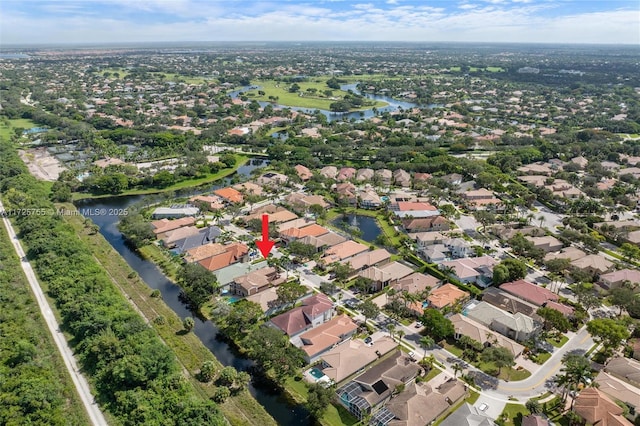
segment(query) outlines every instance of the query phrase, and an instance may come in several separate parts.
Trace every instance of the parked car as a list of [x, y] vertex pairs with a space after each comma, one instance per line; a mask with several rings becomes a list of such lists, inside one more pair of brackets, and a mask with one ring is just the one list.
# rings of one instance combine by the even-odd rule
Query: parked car
[[373, 344], [372, 338], [369, 336], [364, 339], [365, 344], [368, 346], [372, 346]]
[[423, 323], [419, 321], [417, 323], [416, 321], [415, 328], [421, 328], [423, 327]]
[[483, 412], [487, 410], [488, 409], [488, 405], [486, 403], [482, 403], [478, 408], [478, 410]]

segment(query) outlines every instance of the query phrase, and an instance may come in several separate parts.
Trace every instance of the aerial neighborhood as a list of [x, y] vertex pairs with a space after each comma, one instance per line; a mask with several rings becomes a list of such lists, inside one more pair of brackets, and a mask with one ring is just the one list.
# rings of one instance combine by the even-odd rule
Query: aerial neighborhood
[[[54, 332], [69, 340], [101, 408], [121, 424], [294, 424], [402, 426], [415, 425], [637, 425], [640, 420], [640, 200], [640, 76], [633, 48], [590, 53], [552, 48], [543, 59], [535, 52], [491, 45], [481, 56], [473, 49], [364, 48], [267, 44], [196, 49], [35, 50], [24, 57], [0, 58], [0, 188], [7, 239], [0, 261], [27, 275], [0, 277], [7, 290], [12, 279], [27, 281], [31, 264], [60, 321]], [[11, 355], [2, 365], [21, 366], [42, 350], [34, 339], [21, 335], [10, 340]], [[159, 406], [157, 419], [145, 401]], [[0, 424], [8, 418], [0, 407]]]

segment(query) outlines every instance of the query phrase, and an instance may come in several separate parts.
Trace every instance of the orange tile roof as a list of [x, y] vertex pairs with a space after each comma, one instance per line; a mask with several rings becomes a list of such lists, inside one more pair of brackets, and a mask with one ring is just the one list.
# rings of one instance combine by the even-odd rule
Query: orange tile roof
[[324, 235], [330, 231], [325, 228], [316, 224], [312, 224], [307, 226], [299, 228], [290, 228], [285, 230], [281, 232], [282, 235], [298, 239], [307, 236], [317, 236]]
[[440, 309], [446, 306], [450, 305], [454, 305], [458, 300], [463, 299], [469, 296], [469, 293], [464, 291], [449, 283], [444, 285], [431, 291], [427, 299], [432, 307]]
[[217, 195], [232, 203], [239, 203], [243, 201], [243, 197], [241, 193], [233, 188], [228, 187], [226, 188], [222, 188], [213, 192]]
[[194, 217], [185, 217], [177, 219], [172, 220], [166, 219], [162, 219], [150, 222], [154, 228], [153, 232], [157, 235], [177, 229], [181, 227], [186, 226], [193, 225], [196, 220]]
[[214, 271], [221, 269], [239, 261], [241, 257], [242, 257], [248, 253], [248, 248], [246, 245], [239, 243], [234, 243], [226, 246], [226, 251], [201, 260], [197, 262], [210, 271]]

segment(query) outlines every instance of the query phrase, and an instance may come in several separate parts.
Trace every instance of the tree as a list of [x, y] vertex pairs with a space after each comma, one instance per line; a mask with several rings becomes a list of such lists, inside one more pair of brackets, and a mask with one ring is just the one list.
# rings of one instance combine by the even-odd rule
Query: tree
[[235, 368], [231, 366], [226, 366], [221, 370], [217, 380], [219, 385], [229, 387], [233, 385], [237, 378], [237, 372]]
[[380, 311], [379, 307], [374, 303], [370, 300], [367, 300], [358, 305], [358, 308], [365, 318], [365, 325], [368, 319], [377, 317]]
[[640, 247], [639, 247], [634, 244], [627, 243], [623, 243], [620, 247], [620, 251], [625, 258], [631, 261], [634, 260], [640, 259]]
[[216, 387], [211, 398], [217, 403], [223, 403], [226, 399], [230, 397], [231, 393], [230, 389], [226, 387]]
[[50, 199], [55, 202], [67, 202], [71, 201], [72, 193], [70, 184], [66, 182], [57, 181], [52, 184], [51, 190]]
[[288, 249], [291, 254], [298, 256], [304, 259], [308, 259], [316, 255], [317, 251], [315, 246], [310, 244], [306, 244], [299, 241], [293, 241], [288, 245]]
[[485, 210], [476, 210], [473, 214], [474, 218], [482, 225], [482, 232], [485, 232], [486, 226], [496, 223], [496, 216], [495, 214]]
[[424, 357], [428, 356], [427, 355], [427, 350], [435, 345], [435, 341], [432, 337], [428, 336], [422, 336], [419, 341], [420, 346], [424, 349]]
[[572, 288], [575, 294], [578, 301], [587, 311], [590, 309], [601, 305], [602, 301], [600, 295], [598, 291], [592, 283], [577, 283]]
[[352, 267], [348, 264], [344, 264], [336, 262], [331, 265], [333, 274], [335, 275], [335, 279], [341, 282], [343, 282], [353, 275], [354, 271]]
[[195, 322], [193, 318], [191, 317], [186, 317], [183, 321], [183, 327], [186, 332], [190, 332], [195, 326]]
[[424, 331], [437, 341], [439, 341], [453, 335], [455, 331], [452, 322], [447, 318], [438, 310], [429, 308], [425, 310], [421, 320], [424, 326]]
[[200, 370], [199, 376], [199, 380], [203, 381], [204, 382], [208, 382], [212, 380], [215, 374], [215, 369], [216, 371], [215, 365], [213, 361], [205, 361], [202, 366]]
[[251, 332], [243, 341], [243, 345], [247, 350], [249, 357], [255, 360], [260, 367], [266, 372], [272, 369], [275, 376], [275, 381], [279, 384], [283, 384], [287, 377], [294, 376], [304, 364], [304, 353], [298, 348], [291, 345], [287, 336], [277, 329], [269, 327], [259, 327]]
[[216, 276], [198, 263], [188, 263], [183, 266], [181, 275], [178, 282], [182, 289], [184, 294], [188, 300], [196, 309], [200, 309], [202, 305], [209, 301], [217, 290], [218, 285]]
[[628, 328], [624, 325], [615, 320], [608, 318], [600, 318], [587, 322], [587, 331], [593, 336], [594, 340], [602, 343], [605, 347], [607, 351], [618, 348], [622, 341], [628, 339], [630, 335]]
[[489, 346], [484, 349], [481, 355], [482, 361], [487, 362], [492, 362], [498, 369], [498, 376], [499, 376], [503, 367], [510, 367], [515, 365], [514, 354], [508, 349], [503, 347], [497, 346]]
[[393, 339], [394, 338], [394, 334], [396, 330], [396, 328], [395, 324], [392, 323], [387, 325], [387, 329], [391, 338]]
[[612, 305], [618, 307], [620, 310], [619, 314], [622, 315], [624, 309], [625, 311], [634, 304], [636, 297], [634, 291], [630, 288], [626, 286], [622, 286], [622, 287], [611, 290], [610, 295], [610, 300]]
[[545, 330], [549, 330], [554, 329], [562, 333], [566, 333], [570, 327], [570, 323], [568, 319], [559, 311], [555, 309], [543, 307], [537, 310], [537, 314], [544, 319], [544, 326]]
[[527, 410], [528, 410], [533, 414], [537, 414], [541, 413], [542, 410], [541, 405], [539, 401], [535, 399], [530, 399], [526, 402], [525, 406]]
[[451, 365], [453, 366], [451, 366], [454, 371], [454, 378], [458, 376], [456, 375], [463, 370], [463, 367], [457, 362], [456, 362]]
[[525, 278], [527, 271], [527, 267], [525, 263], [517, 259], [507, 258], [494, 267], [492, 280], [495, 286], [506, 282], [514, 281]]
[[580, 354], [568, 353], [563, 358], [563, 363], [564, 367], [560, 370], [562, 375], [557, 376], [555, 382], [563, 389], [562, 400], [565, 401], [568, 394], [573, 390], [577, 390], [581, 383], [584, 387], [593, 382], [593, 373], [588, 359]]
[[290, 281], [282, 284], [277, 287], [276, 292], [278, 298], [278, 302], [284, 305], [289, 305], [294, 303], [308, 291], [307, 287], [301, 284], [297, 281]]
[[238, 340], [245, 335], [249, 333], [259, 325], [264, 314], [260, 305], [254, 302], [246, 300], [241, 300], [232, 305], [227, 315], [213, 318], [219, 327], [222, 334], [234, 340]]
[[315, 384], [309, 385], [306, 407], [314, 419], [320, 419], [331, 402], [333, 395], [333, 390], [330, 388], [326, 388], [316, 382]]
[[365, 293], [365, 292], [369, 292], [373, 284], [373, 280], [369, 278], [365, 277], [357, 277], [353, 286], [354, 287], [359, 291]]
[[563, 272], [569, 268], [571, 261], [567, 258], [555, 258], [557, 259], [552, 259], [545, 262], [545, 266], [550, 273], [558, 274]]
[[320, 284], [320, 290], [324, 293], [329, 295], [333, 294], [338, 290], [338, 286], [333, 282], [332, 282], [325, 281]]

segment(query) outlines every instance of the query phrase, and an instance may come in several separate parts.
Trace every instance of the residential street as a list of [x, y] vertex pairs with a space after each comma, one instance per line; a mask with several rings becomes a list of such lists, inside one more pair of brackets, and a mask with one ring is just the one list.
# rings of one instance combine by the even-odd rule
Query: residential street
[[[26, 255], [8, 218], [3, 215], [4, 225], [11, 240], [18, 256], [21, 260], [21, 266], [34, 294], [43, 317], [47, 325], [55, 343], [61, 355], [78, 394], [93, 425], [103, 426], [108, 424], [98, 406], [95, 402], [88, 383], [82, 374], [73, 355], [73, 353], [64, 336], [60, 331], [60, 327], [42, 290], [30, 263], [26, 259]], [[4, 213], [4, 206], [0, 200], [0, 211]]]

